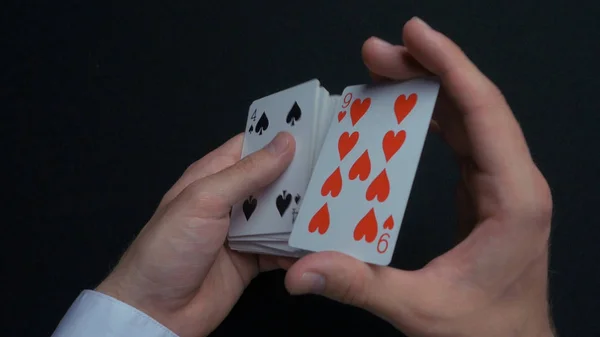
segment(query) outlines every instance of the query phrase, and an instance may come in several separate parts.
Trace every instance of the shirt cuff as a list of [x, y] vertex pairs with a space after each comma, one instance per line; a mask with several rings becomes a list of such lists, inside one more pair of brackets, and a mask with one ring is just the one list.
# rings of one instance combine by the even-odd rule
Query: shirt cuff
[[133, 307], [114, 298], [98, 292], [90, 290], [84, 290], [77, 298], [61, 321], [52, 337], [105, 337], [109, 336], [114, 337], [176, 337], [178, 336], [149, 316]]

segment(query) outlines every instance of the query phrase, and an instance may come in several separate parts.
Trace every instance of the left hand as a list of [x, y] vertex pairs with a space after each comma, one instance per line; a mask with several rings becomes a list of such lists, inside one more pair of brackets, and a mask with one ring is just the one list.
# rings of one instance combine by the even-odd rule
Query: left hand
[[293, 137], [286, 133], [281, 133], [263, 149], [240, 160], [243, 136], [238, 135], [192, 165], [187, 170], [164, 197], [155, 213], [126, 252], [113, 272], [95, 289], [133, 306], [149, 315], [178, 335], [184, 337], [206, 336], [215, 329], [228, 314], [250, 281], [260, 272], [290, 266], [291, 262], [285, 258], [249, 255], [232, 251], [224, 245], [229, 226], [229, 211], [234, 204], [272, 182], [281, 175], [293, 159], [295, 145]]

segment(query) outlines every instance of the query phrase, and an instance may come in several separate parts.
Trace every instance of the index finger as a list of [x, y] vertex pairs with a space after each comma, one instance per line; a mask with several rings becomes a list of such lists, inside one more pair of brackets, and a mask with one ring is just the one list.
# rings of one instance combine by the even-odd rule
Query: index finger
[[390, 80], [406, 80], [431, 74], [416, 61], [409, 53], [406, 47], [398, 45], [393, 45], [376, 37], [371, 37], [363, 43], [362, 52], [362, 56], [364, 64], [368, 68], [370, 75], [375, 82], [382, 82]]
[[230, 139], [222, 145], [188, 167], [183, 174], [164, 196], [160, 203], [159, 208], [171, 202], [175, 198], [188, 186], [194, 182], [205, 177], [220, 171], [234, 164], [240, 160], [244, 136], [240, 133]]
[[531, 158], [522, 131], [505, 99], [498, 88], [484, 75], [478, 69], [454, 42], [442, 34], [434, 30], [421, 20], [417, 18], [413, 18], [405, 24], [403, 32], [404, 43], [409, 53], [423, 66], [429, 71], [439, 77], [446, 92], [457, 108], [457, 112], [464, 125], [467, 138], [470, 142], [472, 159], [482, 171], [493, 173], [506, 172], [519, 168], [519, 163], [531, 162]]

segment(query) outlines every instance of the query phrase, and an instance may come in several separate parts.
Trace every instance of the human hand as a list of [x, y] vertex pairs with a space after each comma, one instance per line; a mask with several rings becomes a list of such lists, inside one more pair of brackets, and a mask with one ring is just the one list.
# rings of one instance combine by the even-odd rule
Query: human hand
[[215, 329], [227, 315], [246, 287], [259, 272], [289, 266], [289, 260], [284, 258], [249, 255], [231, 251], [224, 245], [229, 225], [229, 212], [232, 205], [272, 182], [287, 168], [293, 157], [295, 146], [294, 138], [286, 133], [281, 133], [263, 149], [240, 160], [243, 139], [242, 135], [238, 135], [189, 167], [183, 175], [165, 195], [155, 213], [126, 252], [112, 273], [98, 286], [97, 290], [133, 306], [146, 313], [182, 337], [205, 336]]
[[552, 209], [551, 195], [547, 182], [532, 160], [522, 132], [509, 107], [498, 88], [480, 72], [453, 42], [418, 19], [412, 19], [404, 26], [403, 34], [404, 46], [393, 46], [377, 39], [369, 39], [363, 47], [363, 58], [375, 80], [402, 80], [433, 73], [441, 79], [442, 88], [434, 116], [439, 133], [455, 152], [462, 173], [458, 188], [459, 229], [464, 239], [455, 247], [417, 271], [406, 271], [366, 264], [340, 253], [324, 252], [308, 255], [297, 262], [286, 273], [286, 286], [292, 294], [316, 293], [346, 303], [364, 308], [385, 319], [410, 336], [552, 336], [547, 297], [548, 247]]

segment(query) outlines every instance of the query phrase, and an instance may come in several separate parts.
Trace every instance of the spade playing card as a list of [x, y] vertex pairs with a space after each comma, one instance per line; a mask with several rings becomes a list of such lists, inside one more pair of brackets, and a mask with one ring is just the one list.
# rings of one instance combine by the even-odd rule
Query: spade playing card
[[289, 245], [296, 248], [311, 251], [335, 250], [370, 263], [387, 265], [391, 260], [434, 107], [439, 87], [435, 79], [418, 79], [402, 83], [395, 83], [373, 86], [355, 86], [347, 88], [338, 104], [336, 118], [332, 121], [306, 192], [304, 201], [289, 240]]
[[271, 141], [278, 132], [285, 131], [293, 135], [296, 142], [295, 156], [287, 170], [274, 182], [262, 190], [254, 193], [232, 208], [228, 242], [230, 248], [241, 252], [299, 257], [314, 251], [332, 250], [342, 252], [369, 263], [387, 265], [391, 260], [439, 89], [439, 82], [431, 77], [402, 82], [347, 87], [341, 96], [332, 95], [313, 80], [254, 101], [249, 108], [242, 157], [259, 150]]
[[294, 196], [304, 194], [311, 173], [314, 147], [314, 140], [317, 135], [315, 127], [321, 105], [321, 95], [324, 91], [317, 80], [313, 80], [254, 101], [250, 107], [248, 116], [242, 156], [246, 156], [261, 149], [271, 141], [279, 132], [286, 131], [293, 135], [295, 139], [296, 147], [294, 158], [287, 170], [273, 183], [262, 191], [257, 191], [255, 195], [249, 197], [240, 205], [234, 206], [231, 217], [231, 224], [229, 234], [230, 241], [237, 237], [253, 235], [266, 235], [278, 233], [290, 233], [299, 205], [294, 205]]

